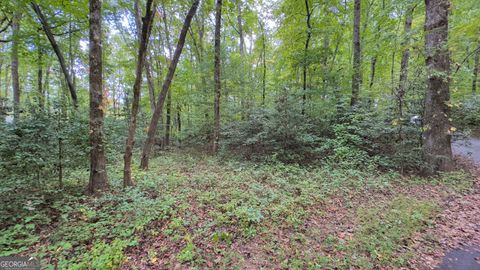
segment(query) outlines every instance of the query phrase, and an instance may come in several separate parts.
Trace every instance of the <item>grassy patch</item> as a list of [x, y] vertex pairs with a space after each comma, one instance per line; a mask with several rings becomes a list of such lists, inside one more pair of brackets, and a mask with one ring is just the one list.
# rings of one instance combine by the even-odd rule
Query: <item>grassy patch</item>
[[436, 206], [433, 202], [423, 201], [408, 197], [400, 196], [389, 202], [376, 207], [362, 208], [358, 209], [358, 216], [360, 224], [352, 242], [352, 249], [356, 252], [365, 252], [373, 263], [389, 266], [404, 266], [412, 254], [413, 250], [409, 250], [409, 245], [414, 234], [420, 231], [431, 224], [437, 210]]

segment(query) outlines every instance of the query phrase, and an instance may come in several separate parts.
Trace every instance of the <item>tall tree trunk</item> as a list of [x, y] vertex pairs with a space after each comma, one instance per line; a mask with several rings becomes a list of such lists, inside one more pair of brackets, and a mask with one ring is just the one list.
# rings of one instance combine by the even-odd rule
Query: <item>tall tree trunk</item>
[[425, 0], [426, 7], [425, 28], [425, 39], [426, 63], [428, 75], [425, 105], [424, 138], [424, 148], [427, 161], [431, 168], [430, 172], [443, 171], [447, 171], [453, 169], [452, 153], [451, 146], [451, 125], [449, 119], [450, 115], [449, 102], [450, 98], [449, 87], [450, 60], [448, 46], [448, 14], [450, 4], [448, 0]]
[[44, 102], [43, 83], [43, 60], [42, 62], [43, 54], [42, 50], [39, 43], [38, 45], [38, 63], [37, 78], [38, 98], [38, 102], [39, 108], [43, 110], [44, 106]]
[[69, 74], [71, 78], [74, 90], [75, 88], [76, 90], [76, 80], [75, 71], [74, 67], [75, 61], [73, 46], [73, 24], [72, 19], [70, 14], [69, 31], [69, 61], [70, 59], [69, 68]]
[[[154, 18], [154, 14], [152, 11], [152, 6], [153, 0], [147, 0], [146, 7], [146, 13], [142, 23], [138, 52], [138, 56], [136, 70], [136, 75], [133, 90], [132, 111], [130, 117], [127, 140], [126, 143], [124, 159], [124, 171], [123, 186], [125, 187], [134, 185], [131, 175], [131, 165], [133, 148], [135, 141], [135, 133], [137, 121], [137, 115], [139, 110], [140, 94], [142, 81], [142, 72], [144, 68], [145, 61], [148, 45], [149, 38]], [[153, 6], [153, 10], [157, 9]]]
[[19, 47], [20, 21], [22, 16], [20, 12], [16, 11], [12, 19], [12, 32], [13, 38], [11, 60], [11, 74], [13, 93], [14, 122], [16, 123], [18, 121], [20, 114], [20, 96], [21, 92], [20, 85], [18, 67], [19, 69], [19, 64], [18, 53]]
[[5, 65], [5, 75], [4, 79], [5, 77], [4, 90], [4, 97], [7, 98], [8, 96], [8, 91], [9, 79], [9, 75], [8, 77], [9, 73], [8, 70], [10, 66], [11, 65], [7, 65], [6, 67]]
[[370, 76], [370, 81], [369, 88], [371, 89], [374, 83], [375, 77], [376, 68], [377, 58], [378, 57], [376, 53], [373, 57], [372, 56], [370, 71], [371, 69]]
[[181, 112], [182, 108], [180, 104], [177, 104], [177, 130], [180, 135], [182, 129], [181, 120]]
[[475, 94], [476, 94], [476, 90], [478, 82], [478, 75], [480, 68], [480, 47], [478, 48], [477, 48], [474, 59], [474, 65], [472, 83], [472, 93]]
[[266, 43], [265, 41], [266, 37], [265, 33], [265, 29], [262, 23], [260, 22], [259, 22], [262, 33], [262, 63], [263, 67], [262, 78], [262, 106], [266, 105], [265, 104], [266, 84], [266, 74], [267, 70], [266, 61]]
[[215, 155], [218, 151], [219, 146], [220, 128], [220, 107], [221, 85], [221, 23], [222, 0], [216, 0], [215, 28], [214, 43], [214, 81], [215, 85], [214, 106], [214, 123], [213, 138], [212, 151]]
[[[148, 59], [148, 55], [146, 55], [144, 63], [145, 70], [147, 81], [149, 93], [150, 107], [153, 112], [155, 105], [155, 86], [152, 74], [152, 67], [150, 62]], [[141, 34], [142, 20], [142, 16], [141, 18], [142, 12], [140, 6], [140, 0], [135, 0], [134, 5], [134, 11], [135, 23], [136, 27], [137, 39], [139, 43], [138, 46], [140, 46]]]
[[3, 60], [0, 60], [0, 97], [1, 95], [2, 84], [2, 80], [3, 64]]
[[306, 15], [307, 33], [307, 37], [305, 43], [304, 51], [303, 68], [303, 90], [302, 103], [302, 107], [301, 114], [304, 115], [305, 113], [306, 102], [307, 82], [307, 71], [308, 67], [307, 63], [309, 60], [307, 59], [309, 44], [311, 37], [311, 25], [310, 21], [311, 17], [311, 11], [309, 7], [309, 0], [305, 0]]
[[102, 63], [102, 46], [101, 5], [101, 0], [90, 0], [89, 5], [89, 24], [90, 31], [89, 35], [90, 41], [90, 49], [89, 60], [90, 64], [89, 75], [90, 99], [90, 144], [91, 148], [90, 153], [90, 176], [88, 188], [88, 192], [92, 194], [108, 188], [109, 187], [106, 168], [106, 161], [104, 147], [104, 136], [103, 132], [104, 114], [103, 86]]
[[44, 94], [43, 97], [47, 113], [47, 115], [50, 115], [50, 109], [49, 96], [49, 92], [50, 74], [51, 66], [47, 63], [46, 68], [43, 90]]
[[173, 58], [170, 63], [167, 75], [163, 84], [162, 89], [157, 99], [155, 110], [149, 125], [147, 138], [143, 147], [141, 162], [141, 169], [148, 169], [148, 163], [152, 146], [153, 146], [157, 129], [158, 123], [162, 112], [164, 101], [171, 84], [180, 56], [184, 46], [186, 35], [190, 26], [191, 21], [197, 9], [200, 0], [194, 0], [193, 4], [188, 12], [184, 22]]
[[401, 63], [400, 72], [399, 84], [397, 93], [398, 105], [398, 117], [401, 118], [403, 117], [404, 97], [408, 80], [408, 68], [410, 52], [409, 46], [410, 32], [411, 30], [413, 13], [416, 6], [414, 6], [408, 10], [406, 15], [404, 29], [404, 39], [401, 44], [403, 51]]
[[54, 37], [48, 22], [42, 12], [39, 6], [35, 3], [31, 1], [31, 6], [37, 15], [42, 25], [42, 27], [59, 61], [61, 68], [66, 80], [70, 93], [74, 107], [78, 107], [78, 102], [75, 88], [70, 75], [67, 68], [63, 54], [58, 45]]
[[168, 91], [167, 97], [166, 110], [166, 117], [165, 132], [164, 145], [167, 146], [170, 144], [170, 140], [171, 122], [171, 106], [172, 102], [171, 91]]
[[151, 64], [148, 58], [146, 56], [145, 63], [145, 69], [147, 80], [149, 93], [150, 107], [152, 112], [154, 111], [155, 107], [155, 89], [154, 80], [152, 74]]
[[361, 7], [361, 0], [355, 0], [354, 5], [354, 16], [353, 39], [353, 66], [352, 89], [352, 94], [350, 103], [352, 107], [358, 104], [360, 87], [362, 82], [361, 51], [360, 25]]
[[242, 14], [242, 1], [240, 0], [236, 0], [238, 14], [237, 12], [237, 20], [239, 36], [240, 40], [239, 49], [241, 58], [243, 59], [244, 55], [245, 44], [244, 39], [243, 29]]
[[[369, 89], [371, 89], [374, 83], [376, 70], [376, 66], [378, 55], [379, 44], [378, 39], [380, 38], [381, 28], [381, 24], [379, 20], [377, 23], [377, 31], [375, 37], [376, 41], [377, 40], [376, 44], [376, 48], [375, 55], [372, 57], [371, 64], [370, 78]], [[382, 14], [385, 9], [385, 0], [382, 0]]]
[[245, 83], [245, 51], [244, 53], [245, 48], [244, 35], [243, 30], [242, 7], [242, 0], [236, 0], [237, 10], [237, 19], [239, 38], [240, 42], [239, 46], [240, 58], [240, 84], [241, 95], [240, 100], [242, 110], [241, 114], [241, 118], [245, 120], [245, 111], [247, 106], [245, 100], [246, 96], [245, 91], [246, 90]]
[[[168, 146], [170, 142], [171, 117], [171, 91], [168, 91], [167, 97], [166, 112], [165, 127], [164, 146]], [[164, 27], [166, 42], [167, 47], [169, 55], [169, 61], [171, 61], [172, 57], [172, 45], [170, 41], [170, 36], [168, 26], [168, 22], [167, 13], [164, 5], [162, 5], [163, 17]]]
[[[208, 95], [207, 76], [206, 77], [207, 72], [204, 72], [205, 67], [204, 62], [205, 64], [205, 56], [204, 58], [205, 52], [204, 44], [205, 22], [205, 16], [201, 13], [195, 17], [198, 30], [198, 34], [199, 38], [198, 40], [199, 52], [199, 60], [200, 66], [201, 88], [204, 94], [203, 96], [204, 98], [202, 101], [203, 104], [207, 104], [209, 103], [208, 99]], [[209, 109], [206, 105], [203, 113], [205, 119], [208, 123], [209, 113]]]

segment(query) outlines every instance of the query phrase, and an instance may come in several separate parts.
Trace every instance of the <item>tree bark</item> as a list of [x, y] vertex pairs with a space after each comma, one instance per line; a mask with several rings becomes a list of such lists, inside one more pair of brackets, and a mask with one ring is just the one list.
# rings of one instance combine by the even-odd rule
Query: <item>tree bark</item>
[[44, 106], [44, 102], [43, 83], [43, 60], [42, 62], [43, 54], [42, 50], [39, 43], [38, 46], [38, 63], [37, 78], [38, 98], [38, 102], [39, 108], [43, 110]]
[[244, 50], [245, 46], [243, 30], [242, 14], [242, 10], [241, 7], [242, 3], [241, 0], [236, 0], [238, 14], [237, 15], [237, 20], [239, 36], [240, 40], [239, 49], [242, 60], [244, 56]]
[[109, 185], [107, 176], [106, 165], [106, 161], [104, 147], [104, 136], [103, 132], [104, 114], [103, 85], [102, 62], [102, 41], [101, 10], [101, 0], [90, 0], [89, 5], [89, 27], [90, 49], [89, 60], [90, 64], [89, 75], [90, 99], [90, 144], [91, 148], [90, 153], [90, 176], [88, 188], [88, 192], [91, 194], [107, 189]]
[[70, 75], [67, 68], [63, 54], [55, 40], [53, 33], [51, 32], [51, 28], [48, 23], [39, 6], [35, 3], [31, 1], [31, 6], [37, 15], [41, 23], [43, 29], [59, 61], [60, 65], [68, 86], [74, 107], [78, 107], [78, 102], [75, 88]]
[[[375, 55], [372, 57], [370, 69], [371, 69], [370, 74], [370, 78], [369, 89], [371, 89], [374, 83], [376, 70], [376, 66], [378, 55], [379, 44], [378, 39], [380, 38], [381, 28], [381, 24], [379, 20], [377, 23], [377, 31], [375, 37], [377, 41]], [[382, 14], [385, 9], [385, 0], [382, 0]]]
[[184, 46], [186, 35], [192, 19], [197, 9], [200, 0], [195, 0], [192, 5], [186, 16], [177, 44], [176, 49], [171, 62], [170, 63], [167, 75], [163, 84], [162, 89], [157, 99], [155, 110], [152, 117], [149, 125], [147, 138], [143, 147], [141, 162], [141, 169], [147, 169], [151, 150], [154, 143], [156, 133], [158, 124], [162, 111], [165, 98], [169, 89], [181, 54]]
[[147, 80], [149, 93], [150, 105], [151, 111], [153, 112], [155, 108], [155, 87], [153, 78], [152, 73], [151, 64], [148, 58], [146, 58], [145, 61], [145, 69]]
[[214, 123], [213, 138], [212, 151], [215, 155], [218, 151], [219, 146], [220, 128], [220, 107], [221, 85], [221, 18], [222, 4], [222, 0], [216, 0], [215, 28], [214, 43], [214, 82], [215, 86], [214, 103]]
[[[153, 111], [155, 107], [155, 86], [152, 74], [152, 67], [150, 62], [148, 59], [148, 55], [146, 55], [144, 63], [145, 70], [147, 81], [149, 93], [149, 98], [151, 111], [154, 112]], [[141, 34], [142, 20], [142, 16], [141, 18], [142, 13], [141, 9], [139, 5], [140, 0], [135, 0], [134, 5], [134, 11], [136, 30], [137, 35], [137, 39], [139, 43], [138, 46], [140, 46]]]
[[307, 33], [307, 37], [305, 43], [304, 51], [303, 68], [303, 88], [302, 103], [302, 107], [301, 114], [304, 115], [305, 113], [306, 100], [307, 84], [307, 71], [308, 67], [307, 62], [308, 61], [307, 57], [310, 39], [311, 39], [311, 25], [310, 21], [311, 17], [311, 12], [309, 6], [309, 0], [305, 0], [306, 15]]
[[266, 43], [265, 41], [266, 37], [265, 33], [265, 29], [262, 23], [262, 22], [259, 21], [260, 26], [262, 33], [262, 63], [263, 67], [262, 78], [262, 106], [266, 105], [265, 104], [266, 84], [266, 74], [267, 70], [266, 61]]
[[181, 121], [181, 109], [182, 109], [180, 104], [177, 104], [177, 129], [178, 133], [181, 133], [182, 128]]
[[241, 114], [241, 118], [245, 120], [246, 113], [246, 109], [247, 105], [245, 101], [246, 96], [245, 95], [245, 89], [246, 91], [245, 82], [245, 45], [243, 28], [242, 9], [242, 0], [236, 0], [237, 10], [237, 19], [239, 38], [240, 42], [239, 46], [240, 60], [240, 69], [239, 73], [240, 77], [240, 86], [241, 94], [240, 101], [242, 110]]
[[18, 67], [19, 69], [19, 63], [18, 54], [19, 46], [20, 22], [22, 15], [20, 12], [15, 12], [12, 21], [12, 34], [13, 38], [11, 56], [11, 76], [13, 92], [14, 123], [18, 121], [20, 114], [20, 96], [21, 92], [20, 85]]
[[[140, 94], [142, 81], [142, 72], [144, 68], [149, 39], [154, 17], [154, 13], [152, 12], [152, 6], [153, 0], [147, 0], [146, 7], [146, 13], [142, 23], [138, 52], [138, 56], [136, 70], [136, 75], [133, 90], [132, 111], [130, 117], [128, 133], [125, 150], [124, 161], [124, 171], [123, 186], [125, 187], [135, 185], [131, 176], [131, 165], [133, 149], [135, 141], [135, 133], [137, 122], [137, 115], [139, 110]], [[153, 10], [156, 10], [155, 6]]]
[[398, 117], [401, 118], [403, 117], [404, 97], [405, 96], [408, 79], [408, 68], [410, 53], [409, 44], [410, 34], [412, 23], [413, 13], [416, 6], [414, 6], [408, 10], [406, 15], [404, 29], [404, 40], [401, 44], [403, 51], [401, 63], [400, 72], [399, 84], [397, 93], [398, 107]]
[[49, 96], [49, 90], [50, 78], [50, 74], [51, 68], [48, 63], [47, 63], [45, 71], [45, 77], [44, 81], [43, 90], [44, 93], [43, 98], [45, 102], [46, 112], [47, 110], [47, 115], [50, 115], [50, 111]]
[[[167, 97], [166, 112], [165, 127], [164, 146], [168, 146], [170, 142], [171, 119], [171, 91], [168, 91]], [[165, 33], [166, 43], [169, 54], [169, 59], [171, 62], [172, 56], [172, 45], [170, 41], [170, 36], [168, 26], [168, 22], [166, 10], [164, 4], [162, 7], [163, 15], [164, 29]]]
[[166, 110], [166, 117], [165, 132], [164, 145], [167, 146], [169, 145], [170, 141], [171, 122], [171, 106], [172, 102], [171, 91], [168, 91], [167, 97]]
[[472, 93], [475, 94], [476, 94], [476, 90], [478, 82], [478, 75], [480, 68], [480, 48], [477, 48], [474, 59], [474, 65], [472, 83]]
[[361, 0], [355, 0], [354, 5], [354, 16], [353, 39], [353, 66], [352, 89], [352, 93], [350, 105], [353, 107], [358, 103], [360, 87], [362, 82], [361, 57], [361, 43], [360, 32]]
[[452, 153], [451, 146], [451, 125], [449, 119], [450, 115], [449, 102], [450, 97], [449, 86], [450, 60], [448, 46], [448, 14], [450, 4], [448, 0], [425, 0], [426, 7], [425, 28], [425, 39], [426, 63], [428, 75], [425, 105], [424, 138], [424, 148], [426, 160], [430, 166], [430, 173], [436, 172], [437, 170], [446, 171], [453, 169]]
[[5, 84], [4, 86], [5, 98], [7, 98], [9, 94], [9, 90], [8, 92], [10, 81], [10, 75], [9, 77], [10, 72], [8, 72], [8, 69], [11, 68], [11, 65], [9, 65], [5, 67]]
[[4, 59], [0, 60], [0, 97], [2, 94], [1, 95], [2, 84], [2, 80], [3, 64], [3, 60]]

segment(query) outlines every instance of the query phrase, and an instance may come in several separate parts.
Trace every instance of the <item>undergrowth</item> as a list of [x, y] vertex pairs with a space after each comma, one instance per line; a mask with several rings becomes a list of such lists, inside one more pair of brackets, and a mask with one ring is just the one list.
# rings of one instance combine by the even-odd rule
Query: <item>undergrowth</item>
[[[335, 267], [343, 270], [352, 267], [369, 268], [380, 265], [395, 267], [402, 266], [409, 258], [401, 249], [408, 246], [410, 237], [429, 224], [437, 210], [434, 203], [401, 197], [380, 205], [360, 208], [356, 211], [358, 222], [353, 239], [347, 241], [320, 233], [317, 239], [304, 230], [312, 218], [320, 218], [329, 210], [324, 207], [334, 198], [352, 198], [356, 195], [387, 191], [405, 178], [396, 173], [379, 173], [372, 170], [340, 169], [326, 165], [321, 167], [305, 167], [280, 163], [254, 163], [224, 160], [184, 152], [175, 154], [170, 153], [152, 161], [148, 172], [133, 169], [137, 187], [121, 190], [121, 166], [110, 168], [111, 190], [100, 197], [88, 197], [83, 194], [85, 172], [71, 171], [62, 191], [55, 186], [45, 186], [43, 190], [33, 189], [22, 192], [4, 188], [2, 195], [0, 241], [0, 255], [28, 254], [40, 257], [44, 268], [52, 270], [56, 266], [62, 269], [117, 269], [123, 264], [128, 264], [136, 249], [145, 250], [145, 263], [160, 263], [159, 253], [172, 252], [168, 260], [160, 262], [167, 268], [180, 264], [190, 267], [241, 267], [247, 260], [235, 245], [263, 242], [262, 250], [270, 250], [269, 261], [294, 269]], [[406, 181], [413, 185], [427, 182], [452, 187], [456, 192], [469, 190], [469, 176], [462, 172], [453, 172], [430, 180], [417, 178]], [[317, 240], [322, 242], [321, 248], [328, 250], [329, 245], [341, 255], [335, 256], [318, 254], [318, 250], [307, 247], [301, 252], [295, 248]], [[165, 241], [171, 245], [160, 250], [140, 246], [145, 237]], [[290, 251], [277, 248], [280, 238], [276, 231], [290, 234]], [[353, 211], [358, 207], [347, 199], [346, 211]], [[163, 224], [161, 228], [151, 224]]]

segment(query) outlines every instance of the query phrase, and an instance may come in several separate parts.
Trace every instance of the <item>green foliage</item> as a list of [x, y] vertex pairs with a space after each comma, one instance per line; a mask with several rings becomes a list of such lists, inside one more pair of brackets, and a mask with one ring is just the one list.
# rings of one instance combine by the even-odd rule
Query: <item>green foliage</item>
[[5, 139], [0, 147], [0, 175], [5, 179], [11, 181], [17, 181], [17, 184], [33, 184], [39, 186], [46, 184], [48, 179], [49, 180], [57, 177], [60, 163], [64, 170], [79, 168], [87, 166], [87, 161], [84, 157], [89, 153], [88, 138], [88, 120], [84, 117], [75, 115], [68, 119], [57, 113], [50, 116], [45, 114], [34, 115], [35, 117], [22, 118], [16, 125], [0, 123], [0, 135]]
[[35, 228], [35, 223], [27, 222], [27, 221], [23, 224], [17, 224], [6, 229], [0, 230], [0, 256], [6, 256], [15, 255], [26, 250], [31, 246], [38, 241], [39, 237], [34, 234]]
[[69, 269], [74, 270], [101, 269], [112, 270], [121, 268], [122, 264], [126, 258], [123, 253], [124, 248], [126, 247], [128, 243], [121, 240], [115, 239], [110, 243], [106, 243], [103, 241], [99, 241], [93, 244], [91, 250], [81, 256], [81, 262], [75, 264], [67, 265], [65, 266]]
[[194, 260], [196, 256], [195, 246], [191, 240], [187, 239], [188, 240], [186, 245], [177, 255], [177, 260], [182, 263], [190, 262]]
[[447, 172], [441, 172], [438, 178], [430, 179], [433, 182], [441, 183], [457, 192], [466, 192], [471, 190], [474, 185], [474, 177], [469, 172], [462, 170]]
[[[221, 260], [219, 268], [225, 267], [242, 266], [243, 255], [236, 253], [235, 249], [244, 243], [253, 243], [269, 253], [268, 258], [288, 268], [303, 269], [331, 268], [344, 269], [355, 267], [370, 269], [380, 265], [390, 267], [402, 265], [410, 256], [401, 252], [409, 244], [411, 236], [426, 226], [436, 212], [435, 204], [408, 197], [399, 197], [391, 201], [365, 205], [358, 211], [350, 204], [349, 199], [380, 191], [384, 195], [394, 184], [403, 183], [423, 186], [427, 183], [463, 188], [470, 179], [465, 173], [449, 173], [440, 177], [408, 181], [396, 173], [382, 173], [330, 165], [309, 167], [279, 162], [255, 164], [243, 161], [225, 160], [186, 153], [168, 153], [161, 158], [152, 160], [149, 172], [133, 172], [138, 186], [122, 191], [120, 183], [121, 170], [110, 169], [112, 190], [99, 197], [88, 197], [79, 192], [80, 187], [74, 177], [65, 179], [65, 191], [38, 191], [34, 193], [19, 195], [17, 199], [24, 202], [25, 211], [11, 212], [4, 203], [0, 209], [8, 217], [1, 221], [0, 249], [6, 254], [30, 253], [40, 257], [45, 268], [52, 269], [56, 262], [61, 269], [115, 269], [125, 262], [127, 250], [147, 249], [149, 263], [158, 262], [168, 251], [172, 259], [166, 268], [179, 263], [192, 268], [205, 268], [205, 261]], [[313, 227], [305, 231], [305, 226], [318, 223], [330, 209], [323, 207], [336, 198], [345, 198], [345, 209], [358, 215], [359, 225], [355, 224], [353, 239], [340, 239], [333, 232], [322, 241], [323, 229], [316, 232]], [[338, 255], [327, 257], [321, 256], [311, 247], [312, 239], [321, 240], [321, 245]], [[290, 250], [305, 250], [296, 254], [285, 253], [277, 248], [278, 241], [288, 241]], [[147, 246], [151, 237], [163, 242], [161, 248]]]
[[310, 118], [302, 114], [300, 106], [298, 106], [299, 98], [293, 95], [286, 89], [277, 96], [277, 102], [274, 109], [269, 109], [263, 108], [256, 110], [249, 111], [248, 118], [242, 121], [234, 122], [224, 128], [224, 132], [225, 138], [223, 142], [226, 151], [237, 150], [243, 155], [248, 158], [272, 158], [287, 162], [302, 162], [316, 156], [316, 147], [319, 141], [318, 133], [321, 132]]
[[360, 226], [354, 237], [352, 244], [355, 252], [362, 251], [366, 252], [372, 261], [390, 267], [404, 266], [408, 260], [413, 254], [404, 251], [401, 247], [404, 245], [408, 245], [415, 233], [430, 225], [437, 211], [436, 205], [431, 202], [418, 200], [413, 198], [400, 196], [389, 202], [379, 206], [359, 209], [358, 216], [360, 222]]
[[476, 127], [480, 126], [480, 95], [474, 95], [464, 99], [452, 105], [452, 112], [455, 125], [462, 127]]

